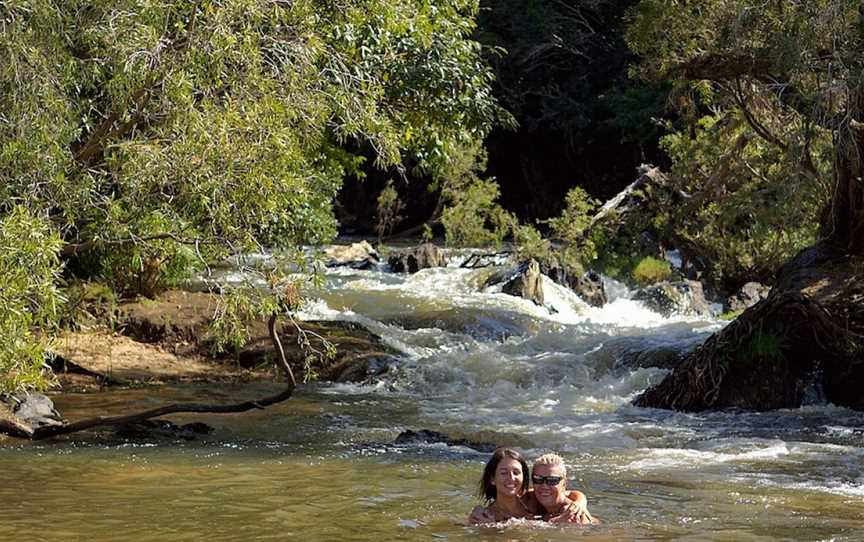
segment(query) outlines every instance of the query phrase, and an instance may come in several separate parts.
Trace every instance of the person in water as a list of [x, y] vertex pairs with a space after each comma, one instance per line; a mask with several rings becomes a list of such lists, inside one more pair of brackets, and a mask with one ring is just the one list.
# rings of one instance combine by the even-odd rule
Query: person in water
[[[533, 464], [531, 478], [534, 490], [533, 492], [540, 506], [545, 510], [544, 519], [549, 520], [560, 518], [572, 508], [573, 498], [573, 492], [568, 493], [566, 486], [567, 480], [566, 466], [562, 457], [553, 453], [549, 453], [537, 458]], [[582, 508], [585, 512], [573, 519], [579, 523], [592, 524], [597, 522], [587, 510], [587, 499], [581, 492], [577, 492], [586, 503]]]
[[552, 506], [548, 510], [538, 500], [535, 490], [529, 489], [528, 472], [528, 463], [517, 451], [507, 448], [498, 448], [493, 454], [485, 466], [479, 485], [480, 496], [488, 506], [476, 506], [469, 517], [469, 522], [475, 524], [505, 521], [512, 518], [541, 519], [556, 522], [592, 523], [592, 519], [587, 509], [587, 499], [581, 491], [566, 492], [566, 482], [552, 477], [539, 479], [541, 487], [552, 481], [559, 482], [564, 492], [562, 500], [557, 494], [558, 485], [553, 487], [555, 495], [554, 499], [550, 497], [550, 492], [544, 488], [544, 499]]

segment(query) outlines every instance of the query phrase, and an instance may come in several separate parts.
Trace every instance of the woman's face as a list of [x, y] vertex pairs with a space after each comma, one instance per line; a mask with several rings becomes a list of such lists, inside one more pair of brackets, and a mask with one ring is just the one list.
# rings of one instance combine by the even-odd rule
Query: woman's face
[[524, 475], [520, 462], [514, 459], [507, 457], [503, 457], [497, 465], [492, 483], [496, 488], [497, 497], [504, 496], [516, 497], [521, 494]]

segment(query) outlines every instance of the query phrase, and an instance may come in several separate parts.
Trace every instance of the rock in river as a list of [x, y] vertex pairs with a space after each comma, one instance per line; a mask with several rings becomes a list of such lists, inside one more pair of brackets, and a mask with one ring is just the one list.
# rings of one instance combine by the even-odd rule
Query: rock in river
[[25, 422], [34, 428], [43, 426], [54, 425], [60, 425], [65, 421], [58, 411], [54, 407], [53, 401], [45, 395], [38, 393], [28, 393], [21, 396], [12, 398], [13, 408], [13, 413], [21, 420]]
[[350, 245], [334, 245], [326, 248], [324, 252], [328, 259], [327, 267], [347, 266], [357, 269], [368, 269], [378, 264], [380, 260], [379, 253], [365, 240], [358, 243], [354, 243]]
[[713, 314], [709, 304], [705, 299], [702, 285], [699, 281], [684, 280], [673, 282], [661, 282], [637, 291], [632, 299], [642, 301], [650, 309], [668, 317], [673, 314], [701, 315], [705, 316]]
[[754, 305], [760, 301], [768, 297], [771, 288], [762, 284], [757, 282], [748, 282], [742, 286], [740, 290], [735, 294], [726, 299], [724, 303], [724, 312], [735, 312], [742, 311]]
[[484, 287], [488, 287], [502, 282], [502, 292], [511, 295], [524, 298], [532, 301], [538, 305], [543, 306], [544, 302], [544, 294], [542, 284], [542, 276], [540, 272], [540, 267], [537, 261], [533, 259], [522, 264], [515, 269], [511, 269], [500, 273], [496, 273], [487, 280]]
[[393, 272], [400, 272], [415, 273], [422, 269], [444, 266], [446, 262], [440, 250], [433, 243], [423, 243], [415, 248], [394, 251], [387, 260]]

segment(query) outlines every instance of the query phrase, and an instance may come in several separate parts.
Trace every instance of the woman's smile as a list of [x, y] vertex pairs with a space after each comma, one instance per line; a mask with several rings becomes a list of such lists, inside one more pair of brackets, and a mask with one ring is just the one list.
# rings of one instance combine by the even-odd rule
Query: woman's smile
[[519, 494], [523, 485], [524, 474], [520, 462], [509, 457], [505, 457], [500, 461], [496, 470], [493, 482], [498, 491], [509, 496], [515, 496]]

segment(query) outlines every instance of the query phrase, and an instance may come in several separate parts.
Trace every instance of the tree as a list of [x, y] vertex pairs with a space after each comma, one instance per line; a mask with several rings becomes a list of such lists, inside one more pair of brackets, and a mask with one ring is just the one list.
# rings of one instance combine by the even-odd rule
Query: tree
[[482, 139], [501, 113], [490, 92], [491, 74], [481, 57], [479, 45], [471, 40], [477, 1], [303, 0], [288, 2], [265, 0], [129, 0], [71, 1], [18, 0], [0, 3], [0, 218], [21, 207], [61, 241], [60, 256], [67, 273], [102, 278], [126, 294], [151, 294], [181, 276], [194, 265], [264, 246], [279, 250], [331, 240], [336, 227], [331, 205], [345, 175], [357, 168], [361, 159], [342, 145], [349, 140], [362, 140], [374, 149], [378, 166], [397, 166], [408, 160], [432, 171], [446, 164], [453, 149]]
[[[836, 168], [830, 208], [822, 224], [822, 238], [859, 255], [864, 251], [864, 236], [855, 236], [861, 231], [862, 187], [856, 180], [861, 170], [860, 123], [864, 85], [864, 24], [860, 3], [852, 0], [809, 0], [795, 3], [771, 2], [755, 6], [746, 1], [692, 2], [644, 0], [634, 9], [628, 35], [629, 44], [643, 60], [636, 71], [648, 78], [670, 78], [679, 86], [701, 91], [736, 107], [755, 135], [776, 147], [796, 154], [799, 169], [814, 177], [823, 173], [814, 165], [813, 146], [821, 128], [834, 134], [834, 163]], [[778, 132], [772, 124], [783, 119], [794, 129]]]
[[[642, 59], [637, 71], [647, 78], [670, 78], [679, 89], [696, 90], [735, 107], [756, 137], [776, 148], [795, 155], [795, 168], [782, 183], [821, 174], [813, 156], [814, 140], [822, 129], [832, 134], [833, 176], [830, 180], [830, 201], [822, 214], [819, 241], [782, 266], [770, 298], [750, 310], [695, 351], [665, 381], [636, 400], [640, 405], [695, 409], [737, 406], [756, 408], [800, 405], [807, 380], [815, 378], [826, 387], [829, 401], [863, 407], [860, 395], [849, 390], [860, 381], [864, 344], [864, 300], [860, 278], [864, 253], [864, 129], [864, 16], [860, 2], [851, 0], [814, 0], [754, 3], [741, 0], [697, 1], [642, 0], [634, 10], [627, 40]], [[794, 119], [790, 129], [776, 130], [781, 118]]]
[[631, 181], [634, 170], [641, 162], [662, 160], [656, 144], [661, 129], [650, 119], [663, 116], [665, 103], [662, 90], [627, 76], [627, 66], [634, 59], [623, 38], [624, 15], [635, 0], [492, 0], [481, 3], [477, 39], [489, 48], [489, 58], [496, 75], [494, 93], [520, 124], [517, 130], [495, 129], [488, 139], [489, 173], [497, 177], [501, 186], [503, 205], [524, 220], [549, 219], [563, 210], [565, 195], [573, 186], [580, 186], [596, 197], [605, 199], [614, 195]]

